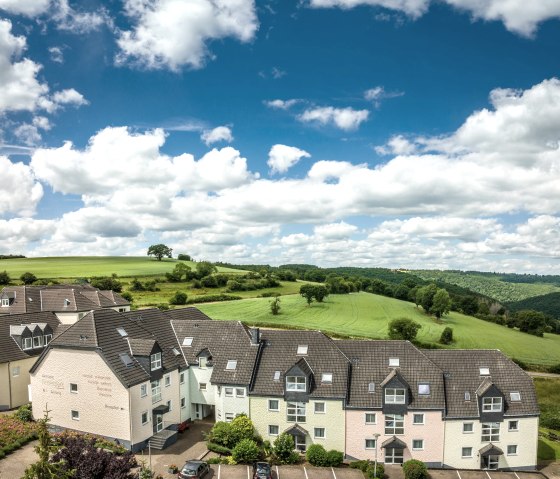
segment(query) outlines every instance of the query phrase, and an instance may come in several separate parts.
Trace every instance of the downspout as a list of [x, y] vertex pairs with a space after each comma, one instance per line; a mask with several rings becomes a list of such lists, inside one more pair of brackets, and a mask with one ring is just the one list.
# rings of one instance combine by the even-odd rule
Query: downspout
[[7, 374], [8, 374], [9, 394], [9, 409], [12, 409], [12, 394], [11, 375], [11, 362], [8, 362]]
[[131, 391], [130, 387], [127, 387], [128, 396], [129, 408], [129, 422], [130, 442], [130, 449], [132, 452], [133, 448], [133, 441], [132, 420], [132, 416], [133, 418], [132, 412]]

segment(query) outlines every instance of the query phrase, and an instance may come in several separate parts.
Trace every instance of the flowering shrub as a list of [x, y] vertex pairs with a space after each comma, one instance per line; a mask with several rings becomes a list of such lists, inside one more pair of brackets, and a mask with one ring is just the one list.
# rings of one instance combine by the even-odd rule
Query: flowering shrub
[[0, 416], [0, 458], [25, 444], [36, 437], [37, 429], [36, 423], [32, 422], [23, 422], [13, 415], [11, 416]]

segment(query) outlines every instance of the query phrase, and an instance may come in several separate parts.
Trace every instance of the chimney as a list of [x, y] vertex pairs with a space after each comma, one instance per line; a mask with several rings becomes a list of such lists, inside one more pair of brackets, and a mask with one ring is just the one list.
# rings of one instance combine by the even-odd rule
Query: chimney
[[260, 342], [260, 329], [258, 328], [249, 328], [249, 331], [251, 339], [251, 344], [254, 345], [258, 345]]

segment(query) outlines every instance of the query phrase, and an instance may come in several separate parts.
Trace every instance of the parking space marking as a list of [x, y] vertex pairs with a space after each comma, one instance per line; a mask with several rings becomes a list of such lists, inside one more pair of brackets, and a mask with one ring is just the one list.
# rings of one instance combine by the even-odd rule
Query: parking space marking
[[457, 476], [458, 474], [459, 479], [462, 479], [460, 474], [458, 470], [456, 470]]
[[489, 471], [485, 471], [488, 478], [488, 479], [492, 479], [489, 473], [487, 472]]
[[305, 467], [306, 466], [303, 466], [306, 479], [310, 479], [308, 477], [307, 471]]
[[337, 479], [335, 472], [333, 467], [331, 467], [331, 468], [333, 475], [334, 479]]
[[219, 465], [218, 470], [218, 479], [220, 479], [221, 471], [221, 465]]
[[517, 479], [520, 479], [518, 475], [515, 471], [513, 471]]
[[250, 479], [250, 476], [249, 467], [247, 464], [247, 479]]
[[280, 479], [279, 469], [277, 465], [276, 467], [277, 477], [277, 479]]

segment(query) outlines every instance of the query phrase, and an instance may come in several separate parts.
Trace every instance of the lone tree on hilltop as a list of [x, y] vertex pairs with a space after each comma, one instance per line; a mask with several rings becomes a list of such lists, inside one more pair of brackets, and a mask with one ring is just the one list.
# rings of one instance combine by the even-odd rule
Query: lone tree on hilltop
[[172, 249], [167, 246], [163, 244], [157, 244], [151, 245], [148, 249], [147, 256], [155, 256], [158, 261], [161, 261], [164, 256], [170, 258], [172, 257]]

